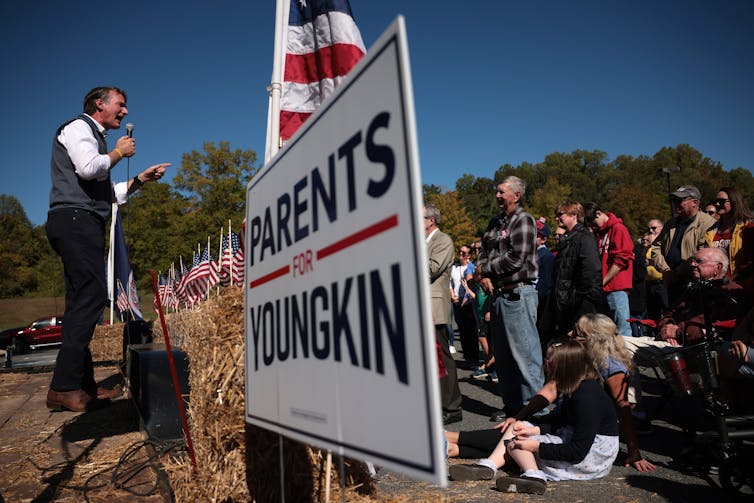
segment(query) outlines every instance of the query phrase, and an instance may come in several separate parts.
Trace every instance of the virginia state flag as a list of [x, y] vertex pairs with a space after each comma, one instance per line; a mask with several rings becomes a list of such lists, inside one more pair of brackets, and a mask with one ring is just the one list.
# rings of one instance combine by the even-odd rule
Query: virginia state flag
[[335, 89], [366, 52], [360, 32], [352, 16], [350, 5], [347, 0], [290, 0], [283, 83], [280, 106], [280, 137], [287, 141], [303, 123]]
[[[125, 321], [129, 319], [143, 319], [143, 317], [136, 287], [126, 248], [120, 214], [116, 212], [115, 222], [114, 243], [114, 258], [116, 303], [121, 321]], [[126, 313], [131, 313], [127, 317]]]

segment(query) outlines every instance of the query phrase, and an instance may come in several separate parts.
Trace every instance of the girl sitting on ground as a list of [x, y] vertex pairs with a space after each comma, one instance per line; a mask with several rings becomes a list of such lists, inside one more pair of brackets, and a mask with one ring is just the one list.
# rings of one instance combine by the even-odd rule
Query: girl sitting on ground
[[[588, 314], [581, 317], [577, 322], [572, 333], [575, 338], [584, 344], [603, 380], [605, 391], [613, 398], [620, 422], [620, 429], [627, 446], [628, 454], [625, 460], [625, 466], [631, 466], [641, 472], [653, 471], [656, 467], [651, 462], [643, 458], [639, 449], [632, 411], [628, 398], [629, 375], [632, 366], [632, 362], [614, 323], [609, 317], [601, 314]], [[468, 458], [482, 457], [497, 445], [501, 436], [515, 421], [529, 418], [556, 400], [557, 392], [555, 383], [550, 379], [545, 385], [515, 417], [507, 419], [493, 429], [474, 432], [446, 432], [449, 456]]]
[[[544, 364], [549, 380], [555, 383], [557, 391], [563, 395], [563, 403], [550, 417], [552, 423], [536, 426], [529, 422], [517, 421], [507, 428], [491, 454], [474, 464], [458, 464], [450, 466], [449, 472], [451, 480], [492, 480], [497, 470], [511, 459], [522, 469], [522, 476], [505, 476], [497, 478], [496, 485], [501, 492], [520, 492], [540, 494], [545, 492], [548, 481], [571, 480], [586, 480], [604, 477], [609, 473], [619, 449], [617, 416], [611, 399], [604, 391], [600, 376], [589, 354], [581, 343], [573, 339], [551, 344]], [[466, 432], [471, 434], [484, 432]], [[449, 437], [449, 449], [452, 444]]]

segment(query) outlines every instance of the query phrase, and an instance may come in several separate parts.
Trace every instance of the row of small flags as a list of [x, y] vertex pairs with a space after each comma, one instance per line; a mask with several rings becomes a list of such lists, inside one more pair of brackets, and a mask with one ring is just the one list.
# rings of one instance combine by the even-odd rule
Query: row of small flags
[[240, 239], [237, 233], [231, 230], [229, 225], [228, 233], [221, 233], [221, 242], [218, 255], [212, 254], [209, 237], [206, 247], [195, 254], [190, 270], [180, 258], [178, 269], [173, 264], [166, 274], [158, 274], [158, 293], [163, 307], [177, 309], [181, 306], [189, 307], [207, 298], [212, 288], [218, 285], [223, 286], [242, 285], [244, 280], [244, 251], [240, 244]]

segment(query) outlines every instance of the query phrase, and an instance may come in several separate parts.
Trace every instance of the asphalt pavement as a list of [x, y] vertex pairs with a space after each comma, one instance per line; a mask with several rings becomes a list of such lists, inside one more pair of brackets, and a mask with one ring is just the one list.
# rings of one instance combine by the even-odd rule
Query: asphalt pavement
[[[625, 444], [621, 443], [621, 452], [610, 474], [602, 479], [583, 482], [552, 482], [543, 496], [506, 494], [496, 491], [494, 481], [468, 482], [448, 481], [448, 488], [442, 489], [431, 484], [415, 482], [403, 476], [385, 471], [378, 474], [378, 489], [381, 497], [408, 496], [410, 501], [448, 501], [457, 502], [518, 501], [567, 502], [577, 501], [614, 503], [642, 501], [694, 502], [733, 501], [740, 498], [731, 496], [720, 488], [717, 470], [707, 449], [708, 443], [683, 428], [689, 424], [689, 417], [700, 416], [701, 397], [684, 397], [664, 394], [668, 389], [664, 382], [658, 379], [652, 369], [642, 369], [645, 402], [653, 417], [653, 433], [639, 438], [642, 453], [658, 467], [652, 472], [641, 473], [632, 468], [624, 466]], [[490, 428], [497, 424], [490, 421], [489, 416], [503, 405], [496, 384], [490, 381], [470, 379], [473, 367], [463, 361], [459, 343], [455, 355], [462, 398], [463, 421], [445, 426], [450, 432]], [[743, 500], [754, 501], [751, 488], [745, 487]], [[449, 463], [471, 461], [452, 459]]]
[[[668, 388], [650, 369], [642, 369], [647, 408], [652, 412], [654, 430], [651, 435], [639, 437], [642, 451], [658, 468], [645, 474], [623, 465], [624, 443], [618, 460], [608, 476], [596, 481], [551, 483], [543, 496], [516, 495], [498, 493], [492, 481], [470, 482], [448, 482], [447, 489], [421, 482], [384, 470], [378, 472], [376, 483], [378, 500], [450, 502], [525, 501], [559, 502], [568, 501], [609, 502], [613, 503], [645, 501], [691, 502], [700, 501], [737, 500], [721, 489], [714, 460], [701, 437], [684, 430], [701, 416], [701, 398], [665, 394]], [[48, 433], [61, 427], [58, 423], [72, 413], [49, 414], [44, 407], [43, 398], [57, 352], [54, 348], [13, 356], [13, 369], [29, 369], [20, 373], [0, 374], [0, 388], [4, 388], [0, 419], [0, 456], [5, 464], [18, 461], [9, 446], [17, 444], [21, 437], [39, 438], [39, 432], [47, 432], [37, 441], [44, 446], [58, 435]], [[463, 400], [463, 421], [446, 426], [448, 430], [457, 431], [490, 428], [495, 425], [488, 417], [502, 405], [497, 384], [489, 381], [470, 379], [473, 366], [464, 362], [461, 353], [457, 351], [458, 374]], [[44, 479], [37, 479], [35, 484], [14, 494], [38, 494]], [[132, 437], [116, 440], [124, 432], [134, 436], [137, 432], [130, 426], [116, 432], [115, 442], [131, 441]], [[754, 495], [747, 486], [743, 500], [754, 501]], [[98, 369], [99, 378], [108, 376], [113, 369]], [[0, 498], [11, 495], [0, 487]], [[449, 460], [449, 463], [466, 462], [470, 460]], [[752, 443], [743, 446], [751, 452]], [[29, 426], [35, 422], [36, 432]]]

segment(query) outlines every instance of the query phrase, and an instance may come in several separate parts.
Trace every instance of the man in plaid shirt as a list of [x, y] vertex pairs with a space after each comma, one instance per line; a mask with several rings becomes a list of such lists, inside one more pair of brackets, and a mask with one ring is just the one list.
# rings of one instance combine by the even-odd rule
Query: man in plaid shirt
[[525, 183], [518, 177], [510, 176], [497, 186], [496, 199], [502, 213], [492, 218], [482, 239], [482, 247], [477, 258], [477, 266], [482, 272], [482, 288], [493, 297], [493, 314], [491, 322], [497, 370], [504, 409], [490, 418], [494, 421], [502, 421], [507, 416], [515, 415], [543, 385], [542, 352], [536, 325], [538, 301], [538, 295], [535, 286], [538, 274], [536, 237], [537, 230], [534, 218], [522, 208], [521, 204], [525, 190]]

